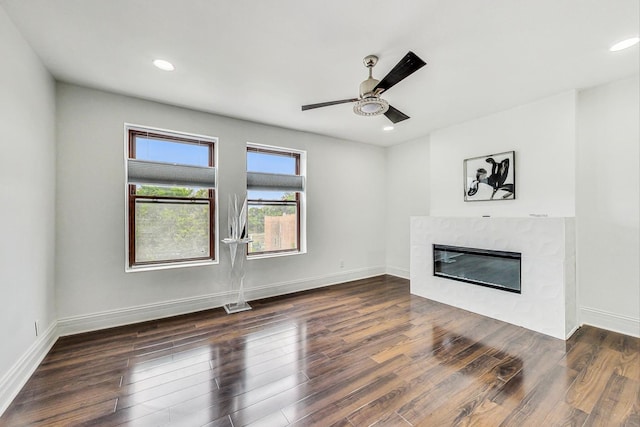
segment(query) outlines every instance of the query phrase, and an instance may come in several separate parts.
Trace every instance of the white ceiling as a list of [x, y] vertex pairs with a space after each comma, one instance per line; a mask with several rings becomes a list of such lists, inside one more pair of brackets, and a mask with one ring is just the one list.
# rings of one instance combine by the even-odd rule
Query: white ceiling
[[[589, 87], [639, 72], [639, 46], [616, 53], [607, 51], [611, 43], [639, 34], [639, 0], [327, 0], [317, 1], [285, 0], [0, 0], [1, 4], [53, 75], [59, 80], [252, 121], [386, 146], [420, 137], [433, 130], [512, 107], [570, 89]], [[354, 115], [351, 103], [302, 112], [300, 105], [356, 97], [359, 84], [368, 75], [361, 59], [371, 53], [381, 57], [373, 75], [380, 79], [411, 49], [428, 64], [383, 95], [392, 105], [412, 117], [388, 133], [381, 130], [389, 122], [384, 116], [364, 117]], [[151, 65], [154, 58], [165, 58], [177, 66], [174, 72], [162, 72]]]

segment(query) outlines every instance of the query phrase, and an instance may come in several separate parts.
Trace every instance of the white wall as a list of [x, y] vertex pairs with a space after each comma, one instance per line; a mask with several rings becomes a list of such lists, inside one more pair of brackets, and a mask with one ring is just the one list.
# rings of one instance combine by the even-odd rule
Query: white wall
[[[575, 91], [570, 91], [558, 95], [434, 132], [431, 136], [430, 193], [430, 215], [435, 216], [527, 216], [531, 214], [545, 214], [549, 216], [571, 217], [575, 215]], [[504, 201], [464, 202], [463, 175], [463, 160], [469, 158], [515, 150], [516, 182], [516, 199]]]
[[245, 143], [250, 142], [307, 150], [307, 254], [249, 261], [246, 282], [248, 299], [383, 273], [385, 261], [384, 225], [385, 213], [381, 206], [385, 183], [385, 153], [384, 148], [247, 122], [65, 84], [59, 84], [57, 103], [58, 132], [57, 263], [57, 300], [62, 333], [129, 322], [228, 303], [227, 254], [221, 246], [221, 265], [128, 273], [124, 272], [124, 191], [123, 126], [124, 122], [218, 137], [218, 165], [220, 230], [226, 230], [227, 194], [245, 192]]
[[387, 273], [409, 279], [410, 250], [409, 237], [411, 216], [427, 215], [429, 211], [429, 171], [430, 167], [429, 136], [390, 147], [387, 150], [386, 203], [387, 216], [386, 223], [386, 265]]
[[578, 94], [577, 125], [577, 189], [576, 193], [578, 274], [580, 320], [585, 323], [640, 336], [640, 282], [639, 278], [640, 250], [640, 217], [639, 213], [640, 195], [639, 75], [630, 78], [582, 91]]
[[[30, 373], [31, 366], [23, 360], [28, 352], [37, 359], [37, 351], [27, 352], [40, 345], [45, 352], [47, 343], [42, 342], [46, 330], [54, 325], [56, 317], [54, 302], [54, 272], [55, 124], [55, 88], [53, 80], [0, 6], [0, 55], [2, 62], [0, 69], [0, 149], [2, 162], [0, 173], [0, 340], [0, 413]], [[37, 319], [40, 324], [40, 336], [36, 339], [34, 323]]]

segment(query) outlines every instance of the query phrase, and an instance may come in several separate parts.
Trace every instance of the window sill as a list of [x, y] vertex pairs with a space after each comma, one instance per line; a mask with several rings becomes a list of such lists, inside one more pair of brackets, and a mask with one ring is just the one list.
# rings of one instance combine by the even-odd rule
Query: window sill
[[253, 255], [249, 254], [247, 256], [247, 260], [270, 258], [285, 257], [290, 256], [301, 255], [306, 254], [306, 251], [294, 251], [296, 252], [290, 251], [292, 252], [282, 252], [262, 254]]
[[161, 270], [192, 267], [214, 265], [220, 264], [218, 260], [206, 260], [204, 261], [200, 261], [180, 262], [161, 264], [138, 266], [131, 267], [127, 266], [125, 268], [125, 272], [130, 273]]

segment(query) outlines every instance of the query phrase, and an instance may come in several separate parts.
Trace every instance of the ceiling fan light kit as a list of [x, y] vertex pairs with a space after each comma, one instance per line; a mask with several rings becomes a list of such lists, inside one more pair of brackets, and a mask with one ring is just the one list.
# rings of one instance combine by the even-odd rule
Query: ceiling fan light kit
[[302, 106], [302, 111], [334, 105], [346, 103], [355, 102], [353, 109], [354, 113], [363, 116], [375, 116], [383, 114], [395, 124], [410, 117], [396, 109], [385, 100], [379, 97], [381, 94], [413, 73], [427, 64], [410, 50], [384, 78], [380, 81], [372, 77], [372, 70], [378, 61], [378, 57], [374, 55], [369, 55], [365, 57], [363, 61], [369, 72], [369, 77], [360, 84], [359, 98], [348, 99], [305, 105]]
[[363, 116], [375, 116], [383, 114], [389, 110], [389, 105], [387, 101], [378, 97], [369, 97], [358, 100], [353, 107], [353, 111], [357, 114]]

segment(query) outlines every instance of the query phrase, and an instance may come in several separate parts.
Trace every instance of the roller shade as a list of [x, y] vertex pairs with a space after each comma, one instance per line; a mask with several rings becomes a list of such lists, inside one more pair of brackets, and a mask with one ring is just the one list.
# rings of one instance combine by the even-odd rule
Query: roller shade
[[247, 190], [270, 191], [293, 191], [300, 192], [304, 191], [304, 177], [297, 175], [276, 174], [257, 172], [247, 172]]
[[153, 162], [134, 159], [128, 159], [127, 163], [128, 167], [128, 182], [131, 184], [144, 184], [167, 185], [211, 188], [215, 188], [216, 182], [216, 169], [213, 167], [206, 167]]

